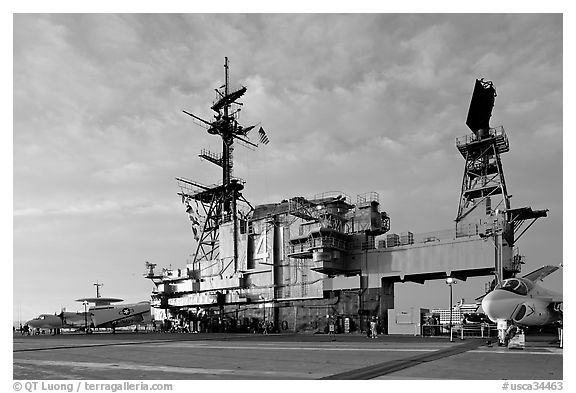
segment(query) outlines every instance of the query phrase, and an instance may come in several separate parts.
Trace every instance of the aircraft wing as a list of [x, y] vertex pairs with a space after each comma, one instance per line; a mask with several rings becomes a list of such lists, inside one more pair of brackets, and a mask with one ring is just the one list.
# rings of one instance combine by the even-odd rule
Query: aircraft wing
[[522, 277], [534, 282], [535, 282], [542, 279], [559, 269], [559, 266], [555, 266], [549, 265], [548, 266], [544, 266], [534, 271], [529, 273]]
[[561, 295], [554, 295], [552, 296], [546, 296], [539, 299], [543, 300], [548, 301], [548, 302], [557, 304], [562, 303], [563, 303], [563, 296]]
[[481, 303], [483, 299], [488, 293], [485, 294], [480, 296], [476, 298], [475, 299], [476, 303]]

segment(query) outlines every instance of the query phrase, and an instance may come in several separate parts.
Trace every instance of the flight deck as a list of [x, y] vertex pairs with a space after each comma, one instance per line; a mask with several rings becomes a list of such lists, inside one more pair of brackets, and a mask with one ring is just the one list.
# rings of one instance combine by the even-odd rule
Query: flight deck
[[527, 336], [524, 350], [510, 350], [493, 344], [489, 346], [486, 339], [470, 339], [450, 341], [444, 337], [384, 336], [372, 339], [362, 335], [335, 335], [334, 342], [331, 336], [320, 334], [309, 335], [275, 334], [266, 335], [243, 334], [116, 333], [112, 334], [41, 336], [13, 336], [13, 379], [18, 380], [234, 380], [240, 379], [257, 380], [365, 379], [486, 380], [563, 380], [563, 352], [554, 336]]

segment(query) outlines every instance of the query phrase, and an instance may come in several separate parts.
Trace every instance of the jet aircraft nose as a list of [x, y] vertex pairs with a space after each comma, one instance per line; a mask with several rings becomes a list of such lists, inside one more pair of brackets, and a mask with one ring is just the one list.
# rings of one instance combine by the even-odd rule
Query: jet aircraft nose
[[482, 301], [482, 308], [484, 312], [491, 320], [495, 322], [499, 319], [505, 319], [507, 320], [511, 318], [511, 314], [516, 306], [517, 302], [514, 295], [502, 290], [494, 290], [485, 296]]

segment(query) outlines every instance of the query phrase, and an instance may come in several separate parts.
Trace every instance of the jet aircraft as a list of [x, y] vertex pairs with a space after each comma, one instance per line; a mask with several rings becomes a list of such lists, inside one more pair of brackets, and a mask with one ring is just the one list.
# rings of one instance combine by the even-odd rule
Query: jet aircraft
[[545, 266], [520, 278], [512, 278], [505, 280], [497, 286], [482, 299], [482, 307], [485, 313], [492, 321], [505, 320], [522, 327], [541, 326], [552, 324], [561, 321], [563, 316], [560, 307], [563, 301], [561, 294], [551, 291], [540, 286], [536, 283], [557, 270], [561, 266]]

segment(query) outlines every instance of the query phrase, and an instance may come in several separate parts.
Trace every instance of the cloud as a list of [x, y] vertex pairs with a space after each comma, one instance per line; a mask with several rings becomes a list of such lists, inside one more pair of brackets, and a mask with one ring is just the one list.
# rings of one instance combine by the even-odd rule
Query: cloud
[[169, 207], [166, 205], [142, 199], [120, 201], [114, 200], [103, 200], [95, 202], [89, 201], [81, 202], [69, 205], [61, 208], [39, 207], [15, 209], [13, 214], [16, 219], [21, 218], [48, 218], [52, 216], [86, 216], [91, 215], [96, 216], [100, 216], [108, 214], [121, 214], [124, 216], [129, 216], [141, 214], [146, 215], [152, 215], [166, 212], [174, 206]]
[[[63, 270], [83, 256], [81, 264], [109, 271], [113, 253], [118, 275], [131, 275], [134, 265], [121, 265], [116, 258], [143, 261], [147, 254], [162, 262], [180, 264], [193, 247], [186, 216], [181, 209], [175, 177], [184, 176], [206, 184], [217, 183], [221, 169], [197, 159], [202, 147], [219, 153], [222, 142], [192, 122], [183, 109], [210, 120], [214, 89], [223, 83], [225, 55], [229, 58], [231, 85], [248, 87], [240, 117], [242, 125], [262, 124], [272, 142], [254, 151], [235, 146], [235, 175], [248, 180], [244, 193], [254, 204], [277, 202], [290, 196], [315, 194], [336, 188], [352, 196], [367, 191], [379, 191], [383, 210], [392, 216], [393, 229], [429, 230], [451, 226], [457, 206], [464, 160], [454, 146], [454, 138], [469, 133], [465, 120], [475, 77], [493, 79], [498, 92], [492, 123], [505, 126], [511, 142], [511, 152], [503, 158], [510, 192], [561, 208], [562, 180], [551, 175], [562, 171], [562, 15], [356, 14], [140, 14], [50, 15], [18, 14], [14, 16], [14, 225], [15, 273], [26, 265], [43, 278], [59, 276], [46, 267], [58, 263]], [[550, 219], [560, 239], [562, 212]], [[16, 290], [14, 295], [25, 300], [34, 293]], [[78, 239], [91, 253], [65, 239]], [[15, 284], [24, 282], [15, 274]]]
[[145, 163], [137, 162], [130, 162], [117, 167], [100, 170], [94, 173], [94, 177], [98, 178], [106, 182], [115, 183], [132, 180], [136, 177], [145, 175], [146, 171], [148, 167]]

